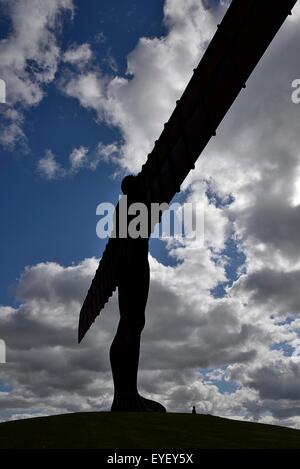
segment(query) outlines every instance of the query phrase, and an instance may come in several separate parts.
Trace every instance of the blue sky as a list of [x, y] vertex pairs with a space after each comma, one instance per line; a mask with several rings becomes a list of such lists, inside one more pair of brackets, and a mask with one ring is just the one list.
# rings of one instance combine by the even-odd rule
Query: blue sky
[[[1, 217], [0, 248], [0, 335], [7, 343], [7, 363], [0, 368], [0, 420], [73, 411], [110, 409], [112, 385], [108, 353], [118, 320], [116, 296], [111, 300], [79, 348], [76, 343], [78, 313], [105, 244], [96, 235], [96, 207], [101, 202], [117, 202], [122, 174], [138, 171], [170, 115], [224, 14], [229, 2], [190, 0], [117, 1], [45, 0], [37, 9], [38, 0], [0, 0], [0, 75], [7, 83], [7, 104], [0, 107], [0, 213]], [[299, 42], [300, 9], [297, 5], [293, 16], [288, 19], [219, 129], [183, 186], [184, 193], [178, 200], [202, 201], [205, 218], [204, 243], [184, 241], [180, 244], [152, 240], [150, 261], [152, 274], [140, 366], [140, 386], [145, 395], [161, 400], [171, 411], [187, 412], [195, 404], [199, 412], [300, 427], [298, 386], [300, 377], [299, 298], [300, 265], [299, 246], [300, 208], [299, 107], [291, 103], [291, 81], [300, 75], [300, 63], [294, 47]]]
[[[56, 181], [46, 181], [37, 173], [37, 163], [47, 148], [51, 148], [63, 164], [72, 150], [81, 145], [94, 148], [100, 140], [105, 143], [120, 137], [117, 130], [106, 125], [98, 125], [88, 111], [83, 111], [75, 100], [66, 98], [58, 89], [55, 81], [47, 87], [45, 99], [38, 106], [26, 111], [26, 119], [24, 130], [28, 140], [28, 148], [26, 152], [17, 148], [12, 151], [1, 149], [1, 162], [0, 183], [2, 195], [0, 205], [2, 223], [1, 238], [1, 255], [2, 263], [0, 289], [0, 300], [2, 304], [11, 304], [14, 300], [13, 286], [25, 267], [44, 261], [51, 261], [66, 265], [76, 262], [86, 257], [100, 256], [106, 242], [96, 237], [96, 207], [102, 201], [110, 201], [114, 203], [118, 197], [121, 178], [113, 179], [112, 175], [115, 169], [111, 164], [103, 164], [94, 172], [84, 171], [72, 177]], [[92, 0], [87, 3], [79, 0], [76, 4], [76, 13], [73, 21], [65, 25], [63, 34], [59, 39], [63, 49], [74, 43], [89, 42], [95, 46], [97, 62], [105, 73], [113, 73], [107, 59], [113, 57], [120, 75], [124, 74], [126, 67], [126, 57], [136, 44], [140, 36], [161, 36], [165, 30], [162, 21], [163, 1], [147, 2], [104, 1], [100, 3]], [[2, 15], [1, 20], [3, 38], [9, 30], [9, 22]], [[165, 256], [162, 243], [156, 242], [154, 249], [155, 254]]]
[[[38, 174], [37, 163], [46, 149], [50, 148], [58, 157], [61, 164], [66, 164], [68, 156], [73, 149], [82, 145], [94, 149], [98, 142], [108, 143], [122, 138], [116, 128], [97, 123], [89, 111], [83, 111], [76, 99], [68, 99], [57, 87], [60, 77], [59, 71], [55, 80], [47, 88], [45, 97], [38, 106], [27, 110], [24, 131], [27, 137], [27, 149], [2, 150], [0, 182], [2, 194], [1, 201], [1, 217], [4, 222], [1, 234], [1, 259], [6, 268], [1, 271], [0, 302], [9, 304], [15, 302], [14, 285], [25, 267], [44, 261], [57, 262], [65, 266], [87, 257], [99, 257], [105, 245], [105, 241], [97, 239], [95, 229], [97, 220], [95, 212], [98, 204], [102, 201], [110, 201], [114, 203], [118, 198], [121, 175], [115, 180], [112, 176], [116, 169], [110, 164], [102, 164], [95, 172], [83, 171], [74, 176], [55, 181], [46, 181]], [[73, 44], [90, 43], [95, 49], [95, 60], [104, 73], [111, 74], [117, 71], [120, 76], [126, 74], [127, 56], [134, 48], [141, 36], [150, 37], [161, 37], [167, 32], [163, 20], [163, 1], [148, 2], [144, 1], [135, 2], [111, 1], [98, 2], [93, 0], [87, 3], [77, 0], [73, 22], [65, 22], [64, 33], [59, 36], [61, 47], [66, 49]], [[169, 256], [162, 241], [152, 240], [150, 252], [166, 265], [175, 265], [176, 261]], [[1, 19], [3, 38], [9, 33], [10, 21], [3, 15]], [[235, 256], [231, 248], [228, 253], [234, 260]], [[221, 285], [217, 292], [223, 292]]]

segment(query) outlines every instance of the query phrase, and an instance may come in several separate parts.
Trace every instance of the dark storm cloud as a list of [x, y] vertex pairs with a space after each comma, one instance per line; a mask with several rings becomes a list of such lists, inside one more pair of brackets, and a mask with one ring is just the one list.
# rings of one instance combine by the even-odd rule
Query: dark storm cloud
[[259, 391], [260, 395], [263, 399], [272, 399], [276, 400], [283, 399], [294, 401], [295, 400], [300, 400], [299, 386], [300, 374], [300, 364], [289, 361], [288, 363], [280, 362], [276, 362], [270, 366], [264, 366], [255, 370], [251, 373], [249, 373], [249, 385], [253, 387]]
[[269, 269], [262, 269], [254, 273], [248, 275], [243, 279], [241, 281], [241, 288], [251, 293], [251, 299], [263, 306], [269, 304], [270, 311], [278, 312], [285, 315], [289, 313], [295, 315], [299, 315], [300, 311], [300, 291], [299, 287], [300, 283], [300, 271], [297, 270], [290, 272], [277, 271]]

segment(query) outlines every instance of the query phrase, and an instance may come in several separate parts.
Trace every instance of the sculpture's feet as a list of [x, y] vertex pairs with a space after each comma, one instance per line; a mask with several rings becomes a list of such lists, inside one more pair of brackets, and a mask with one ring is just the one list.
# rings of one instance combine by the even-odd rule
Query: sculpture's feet
[[147, 399], [141, 396], [139, 396], [140, 398], [144, 403], [148, 409], [148, 411], [157, 412], [166, 412], [166, 408], [161, 404], [159, 402]]
[[161, 404], [155, 401], [147, 399], [141, 396], [137, 393], [121, 393], [116, 395], [115, 395], [111, 409], [112, 412], [166, 412], [165, 407]]

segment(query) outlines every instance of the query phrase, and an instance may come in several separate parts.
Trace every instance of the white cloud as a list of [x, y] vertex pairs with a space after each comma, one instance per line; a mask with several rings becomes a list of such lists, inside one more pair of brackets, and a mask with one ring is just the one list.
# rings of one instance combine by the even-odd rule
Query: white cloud
[[100, 100], [104, 91], [103, 92], [103, 87], [102, 78], [100, 74], [93, 71], [88, 72], [84, 72], [80, 75], [64, 84], [64, 90], [67, 95], [77, 98], [83, 106], [94, 109], [97, 109], [98, 100]]
[[99, 119], [120, 129], [123, 143], [120, 148], [119, 164], [125, 169], [135, 172], [139, 169], [147, 154], [152, 148], [155, 139], [159, 136], [164, 122], [168, 119], [176, 101], [183, 91], [191, 75], [216, 27], [216, 18], [206, 11], [200, 2], [195, 0], [189, 0], [184, 3], [172, 0], [166, 0], [164, 10], [165, 22], [169, 29], [167, 36], [159, 38], [141, 38], [135, 48], [128, 57], [127, 72], [127, 78], [117, 76], [111, 77], [105, 76], [98, 70], [88, 68], [80, 73], [74, 73], [72, 77], [68, 74], [61, 85], [66, 95], [71, 96], [79, 100], [81, 105], [96, 112]]
[[[222, 269], [207, 257], [206, 249], [197, 252], [198, 261], [191, 254], [178, 267], [165, 267], [151, 257], [151, 287], [142, 342], [139, 383], [141, 392], [165, 403], [170, 411], [188, 411], [196, 404], [198, 411], [237, 418], [258, 419], [273, 418], [273, 423], [287, 422], [294, 427], [298, 425], [297, 385], [299, 378], [299, 357], [287, 357], [278, 350], [269, 350], [272, 344], [283, 341], [300, 344], [296, 332], [298, 325], [282, 325], [262, 316], [255, 322], [255, 309], [245, 307], [237, 298], [213, 299], [207, 292], [220, 277]], [[0, 307], [1, 334], [7, 345], [7, 365], [0, 369], [0, 380], [10, 390], [1, 393], [0, 414], [3, 420], [26, 415], [57, 413], [90, 410], [108, 410], [111, 403], [113, 390], [109, 361], [109, 347], [116, 330], [118, 318], [118, 308], [115, 294], [80, 346], [76, 342], [79, 310], [98, 263], [97, 259], [87, 259], [76, 266], [63, 267], [55, 263], [41, 263], [26, 269], [20, 279], [16, 291], [21, 304], [18, 308]], [[222, 384], [230, 379], [237, 383], [237, 389], [230, 393], [222, 393]], [[217, 368], [221, 366], [228, 367], [226, 372], [216, 374], [199, 372], [199, 368]], [[197, 267], [200, 275], [194, 275]]]
[[12, 29], [7, 38], [0, 40], [0, 53], [1, 57], [0, 70], [0, 77], [5, 80], [7, 87], [7, 103], [10, 110], [4, 112], [5, 121], [1, 130], [0, 142], [5, 145], [12, 146], [23, 136], [22, 127], [22, 114], [25, 109], [38, 104], [43, 98], [45, 85], [49, 84], [54, 79], [60, 57], [60, 50], [56, 39], [55, 30], [59, 27], [61, 14], [65, 11], [73, 12], [73, 0], [45, 0], [41, 2], [37, 0], [1, 0], [1, 9], [5, 11], [11, 20]]
[[97, 146], [94, 159], [91, 163], [91, 169], [95, 169], [100, 162], [101, 161], [108, 163], [111, 162], [118, 164], [119, 156], [120, 152], [120, 148], [117, 144], [113, 143], [114, 144], [107, 144], [99, 143]]
[[69, 47], [69, 49], [64, 53], [63, 57], [63, 61], [71, 64], [80, 66], [80, 67], [85, 65], [91, 60], [92, 56], [92, 51], [90, 45], [91, 44], [85, 43], [84, 44], [78, 45], [75, 44]]
[[64, 166], [60, 164], [51, 149], [46, 150], [44, 156], [38, 161], [37, 168], [39, 174], [47, 179], [52, 180], [74, 175], [81, 169], [83, 168], [95, 171], [101, 162], [117, 162], [118, 160], [120, 149], [116, 144], [108, 144], [98, 143], [95, 149], [89, 149], [88, 147], [82, 146], [73, 149], [69, 155], [69, 166]]
[[45, 177], [47, 179], [51, 180], [56, 179], [63, 176], [64, 172], [60, 164], [56, 161], [55, 156], [52, 151], [50, 149], [46, 150], [45, 155], [39, 160], [38, 165], [38, 171], [40, 175]]
[[0, 125], [0, 144], [8, 148], [13, 148], [17, 142], [18, 142], [26, 148], [26, 137], [22, 129], [24, 118], [23, 114], [12, 107], [6, 108], [0, 108], [0, 114], [2, 118], [2, 121]]
[[61, 178], [72, 175], [78, 172], [79, 168], [85, 167], [89, 164], [88, 160], [89, 156], [89, 148], [81, 146], [72, 150], [69, 156], [69, 167], [63, 167], [57, 160], [54, 154], [50, 149], [46, 150], [45, 155], [38, 161], [37, 168], [39, 175], [49, 180], [53, 180]]
[[[293, 16], [287, 20], [249, 81], [246, 91], [239, 97], [220, 128], [216, 139], [211, 142], [184, 186], [189, 189], [189, 197], [200, 200], [209, 185], [221, 200], [233, 195], [234, 203], [220, 210], [205, 199], [205, 249], [201, 251], [189, 243], [179, 246], [168, 244], [172, 254], [184, 264], [175, 270], [154, 264], [154, 281], [152, 287], [159, 301], [151, 306], [151, 325], [143, 335], [148, 339], [157, 335], [158, 361], [151, 356], [152, 344], [144, 345], [145, 354], [141, 361], [149, 367], [168, 369], [173, 355], [172, 385], [168, 384], [175, 409], [179, 404], [178, 396], [186, 397], [192, 387], [203, 401], [208, 394], [207, 405], [231, 415], [245, 415], [267, 421], [299, 425], [299, 401], [295, 398], [299, 372], [297, 362], [299, 354], [298, 319], [285, 322], [289, 316], [299, 316], [297, 281], [300, 267], [299, 246], [299, 208], [297, 204], [300, 160], [298, 123], [300, 107], [291, 103], [291, 81], [300, 74], [300, 63], [294, 46], [300, 41], [298, 6]], [[180, 95], [212, 34], [224, 9], [205, 11], [198, 1], [167, 0], [164, 5], [165, 21], [169, 29], [166, 37], [140, 40], [128, 58], [128, 77], [103, 77], [100, 71], [86, 70], [95, 92], [88, 94], [83, 74], [75, 75], [63, 85], [66, 94], [77, 98], [81, 105], [96, 112], [99, 119], [119, 128], [121, 135], [120, 156], [112, 159], [124, 169], [135, 172], [140, 168]], [[180, 384], [179, 368], [215, 367], [230, 362], [230, 374], [242, 387], [226, 397], [214, 386], [197, 382], [189, 387], [187, 379]], [[224, 269], [226, 262], [221, 253], [232, 231], [247, 260], [245, 272], [228, 291], [223, 300], [212, 300], [208, 292], [219, 282], [226, 280]], [[272, 346], [282, 343], [291, 347], [293, 358], [286, 356], [284, 350], [271, 350]], [[278, 388], [272, 392], [271, 381]], [[196, 282], [197, 292], [190, 279]]]
[[85, 165], [86, 159], [88, 152], [88, 148], [83, 146], [81, 146], [78, 148], [73, 149], [69, 157], [71, 167], [71, 171], [74, 172], [78, 171], [81, 167]]
[[[294, 47], [300, 41], [298, 15], [287, 21], [249, 82], [246, 92], [240, 96], [197, 166], [185, 185], [191, 200], [203, 199], [205, 208], [205, 245], [201, 250], [196, 241], [169, 245], [170, 253], [181, 262], [177, 267], [165, 267], [151, 257], [152, 281], [142, 348], [140, 386], [143, 391], [163, 401], [170, 410], [187, 410], [195, 403], [201, 412], [300, 426], [300, 403], [298, 397], [300, 342], [299, 338], [298, 281], [300, 265], [299, 248], [299, 207], [294, 203], [299, 172], [299, 108], [291, 103], [290, 83], [300, 72], [300, 63]], [[87, 260], [77, 266], [64, 268], [55, 264], [41, 264], [28, 269], [21, 279], [18, 291], [24, 304], [15, 310], [7, 308], [1, 318], [11, 364], [2, 374], [2, 380], [10, 384], [15, 391], [6, 394], [3, 406], [14, 414], [42, 407], [48, 413], [110, 407], [112, 388], [107, 352], [117, 323], [117, 305], [114, 297], [80, 348], [75, 345], [77, 316], [84, 294], [96, 267], [96, 260]], [[128, 58], [128, 77], [106, 77], [95, 68], [77, 72], [63, 82], [64, 93], [78, 99], [83, 106], [96, 112], [99, 119], [118, 127], [121, 132], [121, 142], [99, 147], [82, 158], [89, 165], [101, 158], [118, 163], [123, 169], [137, 171], [153, 145], [190, 76], [215, 28], [217, 17], [224, 9], [205, 11], [197, 0], [168, 0], [165, 4], [165, 19], [170, 31], [166, 37], [150, 39], [142, 38]], [[222, 251], [232, 231], [247, 258], [246, 270], [222, 299], [213, 299], [209, 291], [227, 278]], [[220, 368], [225, 369], [224, 377], [237, 383], [237, 391], [222, 393], [222, 375], [200, 373], [199, 368]], [[231, 194], [235, 201], [226, 208], [218, 208], [204, 195], [209, 184], [222, 200]], [[55, 158], [47, 153], [53, 173], [57, 171]], [[16, 326], [22, 321], [22, 335]], [[292, 349], [288, 355], [284, 347]]]

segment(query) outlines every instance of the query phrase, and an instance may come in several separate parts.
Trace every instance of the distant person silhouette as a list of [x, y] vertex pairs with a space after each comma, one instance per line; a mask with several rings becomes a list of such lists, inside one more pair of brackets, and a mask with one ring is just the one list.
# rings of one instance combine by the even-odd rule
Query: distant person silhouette
[[192, 409], [192, 414], [196, 414], [196, 412], [197, 414], [196, 409], [194, 405]]
[[[120, 319], [116, 333], [110, 349], [110, 359], [114, 384], [114, 396], [111, 411], [148, 411], [165, 412], [166, 410], [160, 403], [144, 398], [138, 393], [137, 384], [137, 378], [140, 350], [141, 334], [145, 324], [145, 310], [148, 296], [150, 280], [150, 272], [148, 259], [149, 245], [149, 238], [123, 238], [119, 237], [118, 214], [120, 207], [120, 201], [116, 208], [115, 217], [115, 228], [118, 235], [114, 239], [118, 253], [118, 298], [120, 314]], [[121, 186], [123, 194], [127, 195], [127, 206], [134, 202], [140, 202], [135, 176], [128, 176], [123, 179]], [[128, 216], [127, 229], [130, 222], [130, 216]]]

